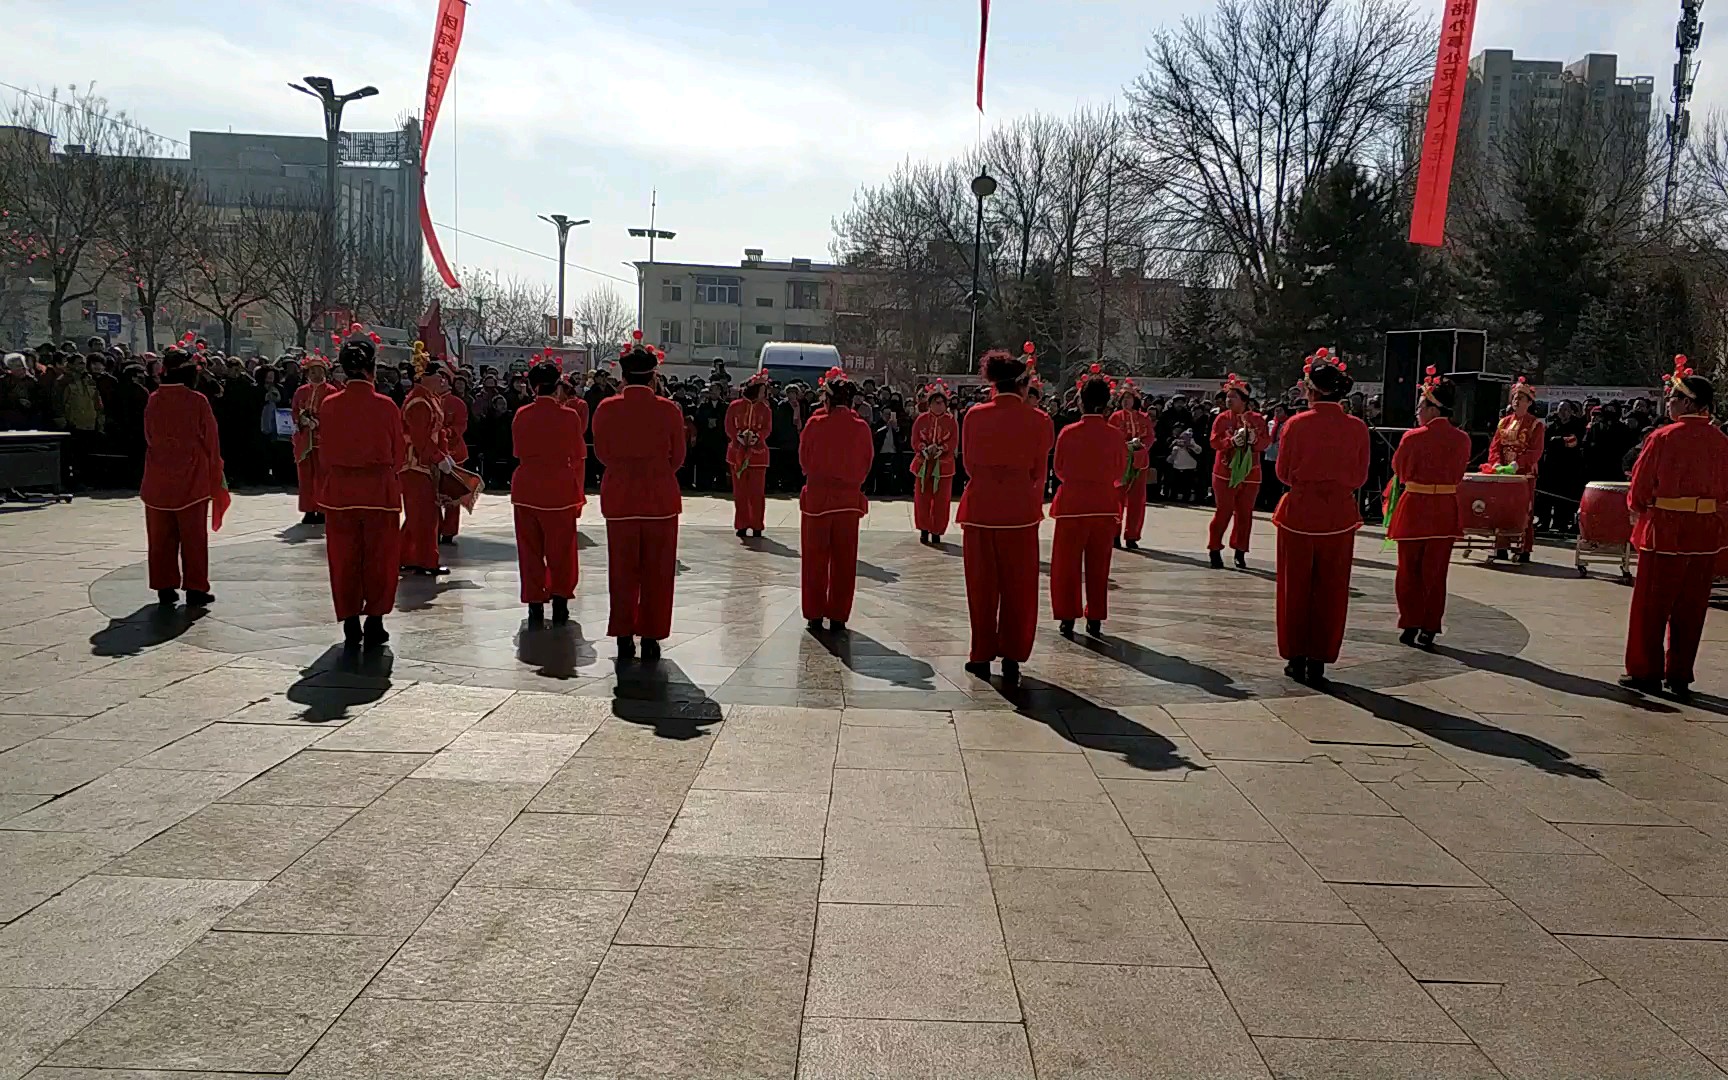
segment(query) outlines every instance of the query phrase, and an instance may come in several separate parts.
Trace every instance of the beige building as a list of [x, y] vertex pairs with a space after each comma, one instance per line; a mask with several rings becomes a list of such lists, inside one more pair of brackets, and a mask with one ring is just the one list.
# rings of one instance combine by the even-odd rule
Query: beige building
[[762, 345], [772, 341], [834, 343], [836, 266], [799, 258], [782, 261], [767, 260], [760, 249], [749, 249], [737, 265], [636, 262], [641, 293], [642, 325], [649, 339], [662, 348], [671, 364], [705, 364], [722, 358], [733, 371], [754, 367]]

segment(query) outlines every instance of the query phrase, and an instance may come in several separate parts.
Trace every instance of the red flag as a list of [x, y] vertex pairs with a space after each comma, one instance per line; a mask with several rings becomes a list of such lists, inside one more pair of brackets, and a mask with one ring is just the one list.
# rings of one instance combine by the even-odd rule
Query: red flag
[[460, 283], [450, 269], [438, 242], [424, 192], [426, 169], [433, 134], [446, 88], [456, 60], [462, 38], [467, 4], [465, 0], [440, 0], [426, 88], [422, 135], [422, 187], [420, 203], [421, 226], [431, 257], [444, 283], [451, 288], [460, 288]]
[[990, 8], [990, 0], [981, 0], [981, 22], [977, 74], [977, 108], [981, 113], [984, 109], [984, 96], [986, 55]]
[[1414, 244], [1437, 247], [1443, 244], [1458, 129], [1466, 88], [1470, 50], [1478, 0], [1446, 0], [1421, 152], [1419, 173], [1409, 238]]

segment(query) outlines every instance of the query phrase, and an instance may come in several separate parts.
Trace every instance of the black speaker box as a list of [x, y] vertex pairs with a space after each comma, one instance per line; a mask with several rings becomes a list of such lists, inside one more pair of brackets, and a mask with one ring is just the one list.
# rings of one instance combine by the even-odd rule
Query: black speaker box
[[1509, 402], [1510, 389], [1513, 379], [1509, 376], [1477, 371], [1458, 371], [1451, 373], [1450, 378], [1456, 384], [1457, 395], [1453, 418], [1453, 424], [1473, 435], [1492, 435]]
[[1382, 393], [1382, 424], [1392, 427], [1413, 427], [1416, 422], [1416, 406], [1423, 373], [1431, 366], [1443, 372], [1484, 372], [1486, 359], [1486, 335], [1482, 331], [1450, 329], [1392, 331], [1386, 335]]

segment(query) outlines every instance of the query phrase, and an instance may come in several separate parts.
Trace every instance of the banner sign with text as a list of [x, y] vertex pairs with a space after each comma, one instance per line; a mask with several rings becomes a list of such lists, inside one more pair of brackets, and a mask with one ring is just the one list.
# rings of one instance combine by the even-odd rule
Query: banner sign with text
[[1455, 151], [1468, 75], [1470, 50], [1478, 0], [1445, 0], [1440, 37], [1421, 151], [1418, 180], [1409, 236], [1411, 243], [1436, 247], [1443, 245]]
[[420, 202], [421, 227], [433, 262], [446, 286], [453, 289], [461, 288], [460, 282], [452, 272], [438, 242], [425, 195], [426, 164], [436, 123], [444, 96], [458, 53], [462, 37], [467, 4], [465, 0], [440, 0], [426, 88], [421, 148], [422, 186]]

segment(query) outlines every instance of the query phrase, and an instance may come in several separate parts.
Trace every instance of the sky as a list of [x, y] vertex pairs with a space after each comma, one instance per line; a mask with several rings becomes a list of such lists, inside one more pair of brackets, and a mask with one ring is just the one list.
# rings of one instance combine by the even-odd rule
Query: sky
[[[625, 230], [648, 224], [650, 193], [658, 190], [658, 226], [678, 233], [656, 252], [662, 260], [736, 264], [746, 248], [763, 248], [771, 259], [828, 257], [832, 221], [861, 185], [878, 182], [905, 158], [940, 158], [964, 150], [979, 137], [973, 93], [978, 27], [977, 0], [654, 0], [471, 0], [462, 52], [430, 155], [427, 194], [436, 221], [476, 236], [439, 230], [451, 262], [471, 272], [554, 281], [556, 233], [538, 214], [563, 213], [593, 222], [571, 234], [569, 292], [609, 285], [631, 298], [635, 272], [623, 264], [647, 253]], [[317, 104], [286, 85], [305, 74], [328, 74], [341, 91], [370, 82], [382, 93], [348, 108], [346, 128], [385, 131], [422, 106], [436, 0], [0, 0], [7, 43], [0, 81], [31, 89], [89, 83], [142, 126], [174, 140], [198, 129], [321, 135]], [[1145, 47], [1158, 28], [1212, 9], [1215, 0], [993, 0], [985, 124], [1115, 102], [1143, 68]], [[1571, 60], [1591, 51], [1619, 53], [1621, 74], [1656, 75], [1659, 103], [1668, 101], [1679, 0], [1482, 0], [1473, 49], [1510, 48], [1524, 57]], [[1694, 121], [1728, 99], [1728, 34], [1712, 38], [1708, 8]], [[1438, 32], [1440, 0], [1411, 0]]]

